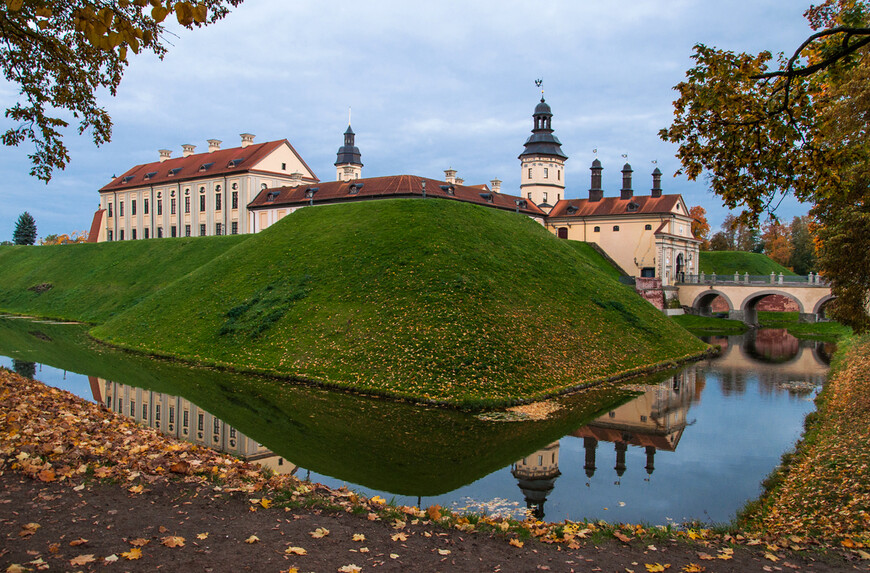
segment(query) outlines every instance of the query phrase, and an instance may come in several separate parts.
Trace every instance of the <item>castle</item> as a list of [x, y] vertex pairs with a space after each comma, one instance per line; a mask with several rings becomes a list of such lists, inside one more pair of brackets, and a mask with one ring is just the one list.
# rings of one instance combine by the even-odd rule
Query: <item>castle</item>
[[89, 237], [92, 242], [249, 233], [259, 232], [298, 209], [317, 205], [398, 197], [427, 197], [468, 202], [523, 214], [536, 220], [559, 238], [595, 243], [627, 276], [660, 278], [665, 285], [683, 274], [696, 274], [700, 241], [693, 237], [688, 209], [680, 194], [662, 194], [660, 170], [652, 172], [653, 185], [649, 195], [635, 195], [632, 185], [632, 167], [625, 163], [619, 196], [604, 197], [601, 162], [596, 158], [591, 165], [591, 181], [587, 199], [566, 199], [565, 155], [552, 127], [552, 110], [542, 96], [533, 113], [533, 128], [519, 157], [521, 173], [520, 195], [501, 193], [501, 181], [494, 179], [487, 185], [467, 185], [449, 168], [443, 180], [406, 175], [363, 178], [361, 155], [350, 124], [344, 134], [344, 143], [337, 152], [335, 181], [321, 182], [287, 139], [257, 144], [251, 134], [241, 134], [241, 146], [222, 150], [220, 140], [208, 140], [208, 152], [195, 154], [195, 145], [182, 145], [182, 157], [172, 158], [170, 150], [159, 150], [159, 161], [135, 166], [100, 189], [100, 205], [93, 220]]

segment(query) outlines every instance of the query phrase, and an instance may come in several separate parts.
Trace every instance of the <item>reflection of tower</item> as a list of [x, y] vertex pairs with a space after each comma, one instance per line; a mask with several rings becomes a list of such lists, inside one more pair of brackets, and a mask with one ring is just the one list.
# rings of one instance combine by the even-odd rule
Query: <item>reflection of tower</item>
[[514, 464], [511, 471], [512, 475], [518, 480], [518, 485], [524, 495], [527, 506], [535, 517], [541, 520], [544, 516], [544, 504], [548, 496], [554, 488], [555, 481], [561, 474], [558, 467], [559, 441], [556, 441], [544, 448], [533, 453]]
[[620, 441], [615, 442], [616, 464], [614, 468], [618, 477], [622, 477], [626, 470], [626, 453], [628, 445], [626, 442]]
[[585, 459], [584, 469], [588, 478], [592, 478], [596, 470], [596, 451], [598, 443], [598, 440], [592, 437], [584, 437]]

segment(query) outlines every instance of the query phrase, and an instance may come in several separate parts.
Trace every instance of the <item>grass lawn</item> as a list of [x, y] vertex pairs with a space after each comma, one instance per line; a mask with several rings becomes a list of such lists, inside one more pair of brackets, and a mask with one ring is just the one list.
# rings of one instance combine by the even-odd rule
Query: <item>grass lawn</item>
[[707, 274], [732, 275], [736, 272], [742, 274], [747, 273], [751, 275], [768, 275], [772, 272], [785, 275], [796, 275], [792, 271], [775, 262], [764, 254], [738, 251], [700, 251], [699, 270]]
[[770, 312], [760, 311], [758, 315], [759, 326], [773, 328], [786, 328], [789, 333], [798, 338], [808, 338], [834, 341], [842, 337], [852, 334], [852, 329], [834, 321], [810, 323], [799, 323], [799, 312]]
[[739, 334], [746, 331], [747, 327], [742, 321], [723, 318], [698, 316], [696, 315], [684, 314], [670, 317], [679, 325], [693, 333], [704, 333]]

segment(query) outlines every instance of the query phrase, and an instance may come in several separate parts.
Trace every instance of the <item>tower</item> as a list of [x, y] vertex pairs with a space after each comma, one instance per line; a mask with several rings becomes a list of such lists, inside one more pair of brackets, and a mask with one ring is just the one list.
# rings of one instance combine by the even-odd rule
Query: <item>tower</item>
[[524, 151], [519, 156], [521, 163], [521, 195], [533, 202], [543, 210], [548, 213], [556, 202], [564, 197], [565, 184], [564, 163], [568, 158], [561, 150], [561, 143], [553, 133], [551, 125], [552, 114], [550, 106], [546, 103], [542, 94], [541, 102], [536, 106], [533, 114], [534, 124], [531, 135], [524, 144]]
[[335, 165], [337, 169], [336, 174], [336, 180], [343, 181], [358, 179], [361, 177], [362, 163], [359, 149], [355, 145], [355, 135], [349, 122], [347, 129], [344, 134], [344, 145], [338, 149]]

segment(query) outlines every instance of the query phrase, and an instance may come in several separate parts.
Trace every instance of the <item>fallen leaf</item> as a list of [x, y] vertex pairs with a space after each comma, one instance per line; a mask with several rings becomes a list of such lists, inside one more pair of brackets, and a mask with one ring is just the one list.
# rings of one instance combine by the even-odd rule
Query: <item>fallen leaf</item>
[[31, 522], [24, 525], [19, 533], [19, 537], [27, 537], [33, 535], [37, 530], [37, 529], [41, 527], [38, 523]]
[[141, 558], [142, 554], [142, 550], [138, 547], [134, 547], [126, 552], [121, 553], [121, 556], [128, 560], [137, 560]]
[[779, 557], [769, 552], [764, 554], [764, 558], [769, 560], [775, 562], [779, 560]]
[[338, 573], [358, 573], [362, 571], [361, 567], [351, 564], [347, 564], [349, 565], [345, 565], [338, 569]]
[[696, 554], [698, 555], [699, 559], [704, 560], [711, 560], [715, 559], [713, 556], [707, 553], [700, 552]]
[[434, 505], [427, 508], [426, 512], [431, 521], [439, 521], [442, 516], [441, 511], [441, 507], [438, 505]]
[[307, 555], [307, 550], [301, 547], [291, 546], [284, 550], [286, 554], [297, 555]]
[[272, 500], [266, 499], [265, 498], [260, 500], [260, 504], [263, 508], [268, 509], [271, 505], [273, 503]]
[[93, 554], [83, 554], [85, 555], [80, 555], [70, 560], [70, 564], [74, 566], [80, 566], [88, 564], [97, 560]]
[[203, 532], [205, 533], [200, 533], [196, 535], [197, 539], [202, 540], [204, 540], [208, 538], [209, 537], [209, 533], [207, 532]]
[[253, 544], [258, 542], [261, 540], [255, 535], [252, 535], [244, 541], [248, 544]]
[[113, 563], [119, 560], [119, 558], [115, 553], [104, 558], [105, 563]]
[[407, 534], [403, 532], [399, 532], [391, 536], [392, 541], [406, 541], [408, 538]]
[[183, 547], [185, 543], [185, 538], [178, 536], [167, 536], [162, 539], [162, 545], [173, 548], [178, 547]]
[[310, 536], [317, 539], [322, 538], [328, 535], [329, 535], [329, 530], [325, 528], [318, 528], [314, 531], [309, 533]]
[[367, 553], [370, 551], [369, 548], [365, 547], [361, 547], [358, 551], [361, 553]]
[[671, 564], [664, 564], [657, 563], [653, 564], [645, 564], [646, 569], [650, 573], [659, 573], [664, 571], [669, 568], [670, 568]]
[[398, 559], [399, 557], [399, 555], [395, 553], [391, 553], [390, 556], [391, 559]]
[[366, 538], [364, 534], [354, 534], [353, 537], [353, 541], [358, 542], [363, 542], [367, 539]]
[[682, 568], [682, 571], [686, 573], [703, 573], [707, 569], [699, 564], [689, 563]]
[[9, 565], [5, 571], [8, 573], [24, 573], [29, 570], [19, 564], [14, 563]]
[[857, 553], [862, 560], [870, 560], [870, 553], [867, 552], [862, 550], [857, 550]]
[[624, 543], [628, 543], [630, 542], [630, 538], [624, 534], [618, 531], [613, 532], [613, 536]]
[[449, 555], [451, 552], [450, 550], [444, 549], [438, 549], [438, 553], [443, 556], [445, 555]]
[[41, 481], [46, 482], [51, 482], [55, 481], [56, 477], [55, 472], [51, 470], [46, 469], [39, 472], [38, 477]]
[[88, 540], [83, 538], [79, 538], [77, 539], [69, 542], [70, 547], [71, 546], [77, 546], [82, 545], [88, 543]]
[[524, 542], [523, 542], [516, 538], [512, 538], [509, 542], [509, 544], [513, 546], [518, 548], [522, 548], [524, 546]]
[[128, 489], [129, 492], [136, 494], [140, 494], [144, 491], [144, 487], [142, 484], [138, 484], [140, 485], [133, 486], [129, 488]]
[[128, 543], [133, 546], [136, 547], [142, 547], [150, 543], [150, 539], [139, 538], [135, 538], [137, 539], [130, 540]]

